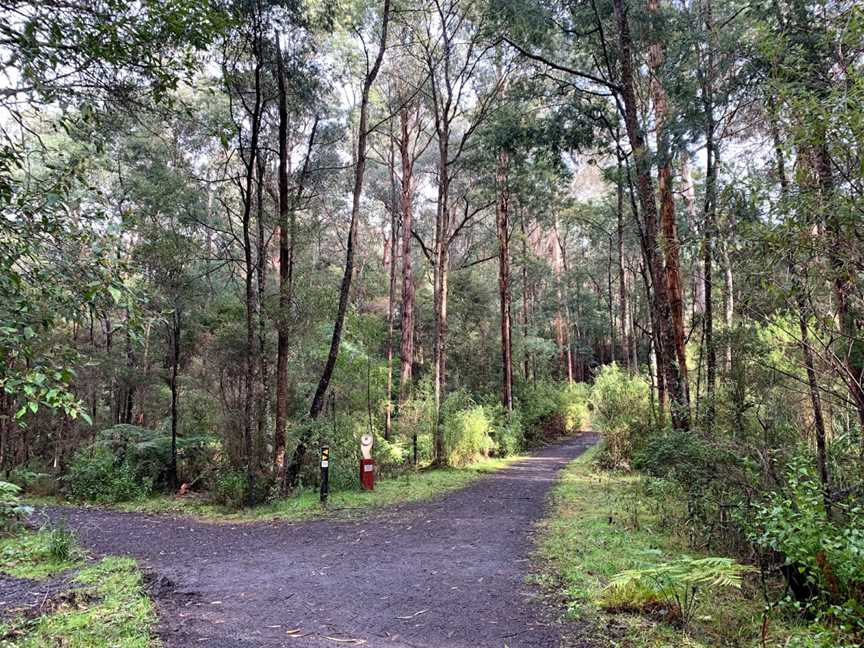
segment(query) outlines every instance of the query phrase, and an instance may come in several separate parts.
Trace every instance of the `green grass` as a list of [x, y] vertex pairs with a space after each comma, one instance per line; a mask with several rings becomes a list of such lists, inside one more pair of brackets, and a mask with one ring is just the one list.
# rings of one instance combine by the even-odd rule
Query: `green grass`
[[157, 620], [154, 606], [144, 590], [142, 576], [133, 559], [120, 557], [109, 557], [82, 569], [74, 579], [81, 587], [50, 601], [50, 612], [31, 620], [17, 619], [0, 627], [0, 646], [22, 648], [43, 648], [47, 646], [62, 646], [66, 648], [146, 648], [158, 645], [150, 632]]
[[637, 648], [670, 648], [675, 647], [712, 648], [720, 646], [798, 647], [837, 646], [833, 643], [815, 643], [810, 629], [779, 619], [770, 619], [763, 644], [762, 638], [763, 604], [755, 581], [746, 582], [741, 590], [732, 589], [702, 592], [694, 620], [685, 632], [646, 614], [621, 612], [603, 608], [604, 589], [612, 576], [623, 571], [672, 560], [683, 554], [698, 557], [698, 553], [687, 548], [685, 542], [661, 522], [664, 508], [674, 504], [659, 502], [644, 494], [638, 474], [609, 473], [601, 470], [592, 463], [597, 451], [595, 447], [570, 464], [553, 490], [551, 515], [541, 523], [538, 545], [539, 571], [535, 578], [545, 587], [559, 593], [566, 602], [568, 617], [590, 621], [599, 646]]
[[[318, 490], [305, 490], [295, 495], [251, 508], [236, 510], [210, 503], [195, 494], [181, 498], [163, 495], [112, 505], [119, 510], [137, 512], [183, 514], [211, 521], [237, 522], [274, 519], [292, 521], [300, 521], [326, 517], [358, 517], [366, 514], [371, 510], [433, 498], [464, 487], [484, 476], [526, 457], [522, 455], [503, 458], [491, 458], [459, 468], [425, 469], [407, 472], [398, 477], [377, 480], [374, 491], [350, 490], [332, 491], [329, 496], [327, 507], [321, 508]], [[57, 505], [57, 500], [28, 498], [28, 503], [34, 505]]]
[[10, 536], [0, 536], [0, 572], [19, 578], [42, 579], [76, 567], [81, 564], [80, 553], [74, 546], [67, 546], [65, 551], [55, 542], [56, 534], [62, 534], [64, 531], [44, 529], [37, 532], [22, 530]]

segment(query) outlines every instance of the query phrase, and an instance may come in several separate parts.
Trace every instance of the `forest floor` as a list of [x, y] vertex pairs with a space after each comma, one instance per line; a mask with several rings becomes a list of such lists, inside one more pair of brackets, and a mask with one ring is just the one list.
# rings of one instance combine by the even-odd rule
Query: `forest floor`
[[293, 524], [278, 521], [237, 524], [214, 524], [188, 518], [84, 508], [56, 508], [46, 511], [54, 521], [64, 519], [84, 547], [98, 555], [131, 555], [148, 575], [160, 618], [158, 634], [167, 647], [320, 646], [357, 645], [399, 647], [552, 647], [560, 644], [562, 634], [578, 634], [559, 625], [560, 607], [545, 599], [542, 590], [525, 582], [530, 570], [533, 525], [546, 511], [547, 495], [562, 468], [597, 441], [591, 433], [546, 448], [465, 488], [433, 500], [396, 506], [362, 519], [317, 521]]

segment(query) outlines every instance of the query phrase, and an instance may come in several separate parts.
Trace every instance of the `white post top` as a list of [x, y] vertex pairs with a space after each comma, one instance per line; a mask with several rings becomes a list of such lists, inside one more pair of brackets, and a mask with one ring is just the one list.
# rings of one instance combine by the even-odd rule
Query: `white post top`
[[373, 443], [373, 439], [372, 435], [368, 434], [364, 434], [361, 438], [361, 449], [362, 457], [367, 460], [371, 459], [371, 450]]

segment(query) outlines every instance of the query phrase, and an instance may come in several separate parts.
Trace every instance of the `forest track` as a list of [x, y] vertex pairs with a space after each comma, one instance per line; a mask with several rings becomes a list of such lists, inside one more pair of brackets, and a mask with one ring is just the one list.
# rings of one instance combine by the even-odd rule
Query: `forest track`
[[461, 490], [428, 501], [403, 505], [351, 521], [208, 523], [182, 517], [117, 512], [90, 508], [50, 509], [51, 518], [64, 518], [83, 544], [95, 554], [127, 554], [137, 558], [148, 576], [160, 615], [159, 635], [168, 648], [199, 646], [214, 648], [338, 646], [461, 648], [509, 646], [547, 648], [561, 645], [560, 609], [545, 601], [539, 589], [525, 582], [529, 569], [533, 527], [546, 510], [546, 499], [560, 469], [591, 446], [598, 437], [587, 433], [544, 449]]

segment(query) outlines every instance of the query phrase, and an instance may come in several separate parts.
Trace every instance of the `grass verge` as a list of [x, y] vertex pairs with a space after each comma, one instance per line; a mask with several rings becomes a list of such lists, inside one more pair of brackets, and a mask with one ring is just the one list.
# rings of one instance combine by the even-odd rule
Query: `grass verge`
[[695, 615], [685, 631], [652, 616], [651, 610], [626, 611], [604, 607], [604, 590], [612, 577], [622, 571], [660, 564], [685, 555], [700, 557], [698, 553], [687, 549], [685, 541], [660, 524], [661, 506], [643, 491], [638, 474], [607, 473], [594, 465], [595, 447], [571, 463], [564, 471], [552, 494], [552, 510], [548, 518], [541, 523], [538, 548], [540, 570], [535, 577], [544, 587], [556, 592], [565, 603], [567, 617], [590, 623], [593, 628], [593, 642], [596, 646], [631, 648], [710, 648], [727, 646], [763, 648], [785, 646], [810, 647], [838, 645], [820, 642], [806, 626], [781, 619], [771, 619], [763, 626], [763, 603], [756, 582], [746, 581], [741, 589], [711, 590], [700, 592]]
[[0, 536], [0, 572], [19, 578], [43, 579], [79, 566], [81, 562], [81, 555], [75, 546], [71, 533], [62, 528], [45, 528], [38, 531], [22, 530], [8, 536]]
[[133, 558], [109, 557], [81, 569], [74, 579], [76, 587], [47, 601], [45, 608], [47, 612], [34, 618], [20, 617], [0, 626], [0, 647], [43, 648], [47, 646], [62, 646], [66, 648], [149, 648], [159, 645], [150, 632], [157, 620], [154, 605], [145, 592], [142, 576]]

